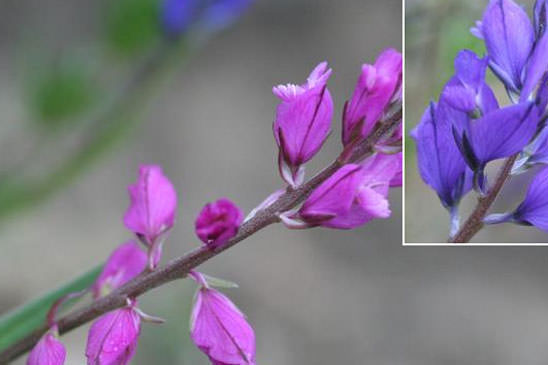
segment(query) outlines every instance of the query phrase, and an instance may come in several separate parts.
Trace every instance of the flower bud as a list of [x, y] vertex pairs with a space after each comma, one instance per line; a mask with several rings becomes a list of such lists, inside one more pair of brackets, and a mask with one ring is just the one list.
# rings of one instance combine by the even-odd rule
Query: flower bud
[[191, 317], [190, 327], [192, 340], [199, 349], [206, 354], [214, 365], [255, 365], [255, 335], [253, 329], [246, 320], [244, 314], [224, 295], [218, 291], [208, 287], [204, 278], [196, 279], [202, 286], [197, 293]]
[[65, 364], [66, 352], [64, 345], [58, 340], [57, 327], [53, 326], [36, 344], [30, 353], [26, 363], [28, 365], [61, 365]]
[[374, 65], [364, 64], [359, 78], [354, 91], [350, 100], [346, 103], [343, 115], [343, 120], [342, 141], [345, 146], [356, 139], [366, 138], [370, 133], [377, 122], [381, 119], [387, 108], [393, 100], [394, 97], [400, 95], [400, 91], [402, 78], [402, 57], [400, 53], [393, 49], [387, 49], [380, 54]]
[[277, 108], [276, 116], [273, 126], [273, 131], [279, 150], [278, 164], [281, 176], [287, 183], [294, 187], [300, 185], [304, 177], [304, 169], [302, 165], [311, 159], [319, 150], [328, 136], [333, 112], [333, 103], [332, 98], [326, 86], [331, 71], [328, 67], [326, 62], [322, 62], [312, 71], [305, 84], [299, 85], [290, 84], [273, 87], [273, 92], [281, 101]]
[[105, 295], [120, 287], [141, 273], [145, 269], [147, 262], [147, 255], [139, 246], [135, 241], [130, 241], [119, 246], [112, 252], [103, 268], [101, 273], [96, 280], [92, 287], [92, 292], [95, 299]]
[[195, 222], [196, 233], [200, 240], [212, 248], [220, 247], [230, 239], [235, 236], [243, 219], [243, 215], [240, 209], [228, 199], [220, 199], [215, 202], [205, 205], [198, 216]]
[[135, 304], [134, 300], [129, 306], [115, 310], [103, 315], [93, 323], [89, 331], [86, 349], [87, 365], [124, 365], [128, 364], [135, 353], [139, 336], [141, 323], [141, 319], [138, 313], [134, 308]]

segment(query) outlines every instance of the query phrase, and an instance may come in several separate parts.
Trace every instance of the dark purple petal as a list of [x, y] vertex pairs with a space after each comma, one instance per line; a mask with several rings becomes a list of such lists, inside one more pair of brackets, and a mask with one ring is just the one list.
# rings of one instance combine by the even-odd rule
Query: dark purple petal
[[547, 0], [536, 0], [534, 8], [534, 22], [536, 38], [539, 39], [544, 35], [546, 29], [547, 21], [548, 7]]
[[526, 77], [523, 89], [520, 98], [521, 101], [530, 100], [535, 90], [548, 70], [548, 32], [545, 32], [543, 36], [538, 40], [526, 68]]
[[196, 233], [202, 242], [213, 248], [221, 246], [231, 238], [235, 236], [238, 230], [243, 218], [242, 212], [234, 203], [227, 199], [223, 198], [216, 201], [216, 202], [207, 204], [202, 210], [195, 221], [195, 225]]

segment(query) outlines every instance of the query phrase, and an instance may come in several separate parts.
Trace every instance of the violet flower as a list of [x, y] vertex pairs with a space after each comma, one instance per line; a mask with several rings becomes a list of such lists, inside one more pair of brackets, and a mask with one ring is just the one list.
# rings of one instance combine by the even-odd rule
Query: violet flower
[[149, 248], [149, 265], [152, 269], [160, 261], [163, 237], [168, 230], [173, 226], [176, 213], [177, 203], [177, 197], [176, 192], [171, 182], [163, 173], [161, 167], [154, 165], [142, 165], [139, 169], [139, 175], [137, 181], [128, 187], [131, 202], [124, 216], [124, 223], [128, 229], [134, 232]]
[[319, 150], [328, 136], [333, 112], [333, 101], [326, 85], [331, 72], [326, 62], [322, 62], [312, 71], [305, 84], [299, 85], [290, 84], [273, 87], [273, 92], [281, 101], [277, 108], [276, 116], [273, 126], [273, 130], [276, 142], [279, 148], [279, 154], [278, 163], [281, 176], [287, 183], [294, 187], [300, 185], [304, 178], [304, 168], [303, 164], [310, 160]]
[[451, 230], [454, 234], [458, 228], [458, 205], [461, 199], [472, 188], [472, 172], [467, 166], [455, 142], [452, 131], [454, 119], [463, 118], [463, 113], [457, 112], [446, 103], [442, 101], [437, 105], [433, 102], [426, 109], [419, 124], [411, 132], [411, 136], [416, 140], [419, 172], [424, 182], [435, 190], [443, 206], [450, 211], [451, 219]]
[[228, 26], [240, 17], [248, 8], [253, 0], [163, 0], [160, 13], [162, 27], [168, 37], [177, 37], [187, 32], [192, 27], [196, 27], [203, 31], [210, 32], [217, 31]]
[[387, 218], [391, 214], [387, 197], [390, 185], [398, 183], [397, 174], [401, 174], [401, 155], [374, 155], [364, 161], [362, 165], [352, 164], [345, 165], [313, 191], [297, 212], [292, 211], [279, 215], [282, 221], [288, 228], [307, 228], [317, 226], [340, 229], [352, 229], [360, 226], [375, 218]]
[[489, 57], [490, 66], [493, 71], [505, 85], [509, 91], [517, 93], [523, 87], [523, 71], [533, 47], [535, 37], [533, 27], [529, 18], [523, 8], [511, 0], [491, 0], [483, 15], [482, 21], [477, 23], [477, 27], [471, 30], [477, 36], [484, 39]]
[[537, 128], [538, 120], [537, 114], [533, 110], [533, 103], [525, 102], [498, 109], [478, 119], [471, 121], [469, 127], [459, 132], [454, 129], [455, 139], [468, 165], [474, 172], [474, 183], [481, 192], [486, 192], [486, 180], [484, 174], [484, 169], [488, 162], [516, 154], [526, 146], [534, 135]]
[[345, 146], [356, 139], [362, 139], [368, 136], [377, 122], [381, 119], [385, 111], [394, 98], [401, 86], [402, 74], [402, 55], [394, 49], [385, 49], [378, 57], [374, 65], [366, 64], [362, 65], [362, 70], [351, 98], [345, 105], [343, 116], [342, 141]]
[[[447, 83], [443, 89], [440, 98], [440, 102], [446, 103], [451, 107], [459, 111], [466, 113], [470, 116], [486, 114], [499, 108], [498, 103], [493, 92], [484, 80], [488, 62], [487, 58], [480, 59], [474, 52], [467, 50], [461, 50], [457, 55], [454, 62], [455, 74]], [[457, 119], [462, 120], [462, 117]]]
[[130, 305], [110, 312], [98, 318], [92, 325], [89, 331], [86, 349], [87, 365], [127, 365], [135, 354], [141, 327], [141, 318], [139, 314], [135, 309], [136, 302], [132, 301]]
[[531, 167], [538, 164], [548, 164], [548, 127], [545, 126], [530, 144], [521, 152], [519, 157], [514, 164], [512, 170], [512, 174], [516, 175], [524, 172]]
[[487, 224], [494, 224], [506, 222], [511, 222], [524, 225], [532, 225], [544, 231], [548, 232], [548, 167], [544, 167], [534, 178], [530, 184], [524, 200], [515, 211], [510, 213], [498, 214], [493, 214], [485, 218], [484, 221]]
[[109, 293], [113, 290], [120, 287], [141, 273], [146, 268], [147, 262], [147, 255], [139, 246], [135, 241], [130, 241], [119, 246], [112, 252], [103, 268], [101, 273], [93, 284], [92, 288], [93, 297], [96, 299]]
[[212, 203], [205, 205], [196, 219], [195, 224], [196, 233], [200, 240], [210, 247], [215, 248], [222, 246], [230, 239], [235, 236], [243, 219], [243, 215], [241, 211], [234, 203], [224, 197]]
[[534, 24], [536, 39], [540, 39], [544, 34], [546, 29], [548, 14], [548, 4], [547, 0], [536, 0], [534, 7]]
[[227, 297], [217, 290], [210, 288], [205, 279], [200, 273], [192, 272], [191, 276], [201, 285], [196, 295], [190, 322], [191, 337], [196, 346], [209, 357], [213, 365], [255, 365], [255, 335], [253, 329], [247, 321], [244, 315]]
[[28, 365], [63, 365], [65, 362], [66, 354], [66, 350], [63, 344], [58, 339], [58, 333], [57, 326], [53, 326], [48, 332], [46, 332], [33, 348], [30, 353], [26, 363]]

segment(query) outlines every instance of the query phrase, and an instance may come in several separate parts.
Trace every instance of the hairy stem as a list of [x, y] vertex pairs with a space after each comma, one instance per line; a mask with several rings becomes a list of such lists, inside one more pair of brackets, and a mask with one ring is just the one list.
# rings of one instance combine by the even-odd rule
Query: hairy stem
[[484, 224], [483, 220], [485, 217], [488, 211], [496, 199], [505, 183], [507, 181], [513, 165], [517, 157], [517, 154], [505, 160], [504, 164], [500, 170], [494, 184], [485, 196], [479, 198], [476, 207], [456, 235], [448, 240], [449, 243], [467, 243], [483, 228]]
[[[126, 299], [137, 297], [155, 288], [174, 280], [183, 278], [188, 275], [189, 271], [267, 226], [279, 221], [278, 213], [292, 209], [305, 200], [315, 188], [331, 176], [344, 164], [338, 159], [297, 189], [289, 189], [272, 204], [266, 208], [257, 212], [255, 216], [241, 226], [236, 236], [224, 245], [215, 249], [211, 249], [205, 246], [199, 247], [180, 257], [172, 260], [165, 265], [153, 271], [146, 271], [110, 294], [97, 300], [85, 307], [68, 314], [57, 321], [60, 334], [65, 333], [86, 323], [105, 313], [126, 305]], [[361, 143], [357, 145], [347, 162], [358, 162], [375, 152], [375, 144], [380, 140], [390, 135], [401, 122], [402, 112], [400, 108], [378, 124], [377, 128]], [[43, 334], [49, 329], [44, 325], [12, 345], [0, 354], [0, 364], [5, 364], [30, 350]]]

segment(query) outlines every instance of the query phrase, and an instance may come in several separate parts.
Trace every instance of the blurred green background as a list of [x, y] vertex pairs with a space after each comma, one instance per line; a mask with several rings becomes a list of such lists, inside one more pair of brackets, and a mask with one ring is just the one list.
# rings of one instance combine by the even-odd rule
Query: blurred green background
[[[423, 183], [418, 172], [415, 145], [414, 141], [409, 137], [409, 133], [418, 123], [426, 107], [431, 100], [437, 100], [443, 86], [454, 73], [453, 60], [458, 51], [464, 48], [473, 50], [481, 56], [485, 54], [485, 48], [483, 42], [472, 35], [469, 30], [481, 18], [487, 1], [459, 0], [408, 0], [406, 6], [406, 90], [405, 99], [406, 151], [406, 218], [405, 222], [406, 242], [421, 242], [426, 243], [445, 242], [449, 231], [449, 217], [447, 211], [441, 205], [435, 192]], [[535, 228], [506, 224], [486, 227], [474, 237], [473, 242], [499, 242], [503, 243], [526, 242], [548, 242], [548, 234]], [[499, 213], [515, 209], [524, 196], [527, 185], [535, 170], [516, 177], [506, 184], [501, 196], [490, 211]], [[488, 71], [487, 78], [501, 105], [507, 105], [509, 101], [501, 83]], [[461, 223], [469, 215], [476, 202], [476, 195], [472, 192], [460, 203]], [[488, 173], [493, 177], [500, 165], [500, 160], [488, 165]], [[527, 0], [520, 2], [531, 15], [534, 1]], [[418, 210], [422, 214], [415, 214]]]
[[[281, 184], [276, 165], [276, 149], [271, 128], [277, 101], [270, 89], [278, 83], [303, 82], [316, 64], [326, 59], [335, 70], [329, 84], [337, 108], [332, 137], [308, 168], [311, 176], [341, 152], [339, 116], [345, 99], [350, 96], [363, 61], [371, 63], [382, 49], [390, 46], [401, 49], [401, 1], [258, 0], [232, 28], [210, 37], [200, 35], [167, 45], [158, 29], [158, 0], [65, 1], [9, 0], [0, 2], [0, 234], [0, 314], [7, 311], [63, 283], [103, 261], [115, 246], [131, 238], [121, 221], [128, 202], [126, 187], [136, 178], [138, 163], [160, 163], [178, 190], [180, 203], [177, 223], [166, 246], [165, 259], [177, 256], [199, 245], [193, 231], [194, 217], [205, 203], [226, 195], [248, 212]], [[257, 361], [261, 364], [362, 364], [365, 358], [374, 363], [392, 363], [402, 356], [385, 339], [399, 332], [396, 322], [385, 323], [389, 318], [387, 303], [403, 293], [386, 291], [378, 280], [384, 264], [376, 255], [390, 246], [399, 248], [401, 241], [401, 188], [391, 193], [392, 219], [375, 221], [356, 231], [311, 230], [291, 232], [278, 225], [268, 228], [201, 267], [206, 273], [238, 282], [241, 288], [225, 291], [248, 316], [257, 334]], [[141, 298], [142, 310], [168, 319], [163, 326], [145, 324], [134, 364], [209, 364], [207, 358], [188, 341], [188, 318], [195, 285], [186, 279], [155, 290]], [[68, 348], [67, 364], [83, 364], [87, 326], [63, 336]], [[23, 357], [14, 364], [25, 364]]]

